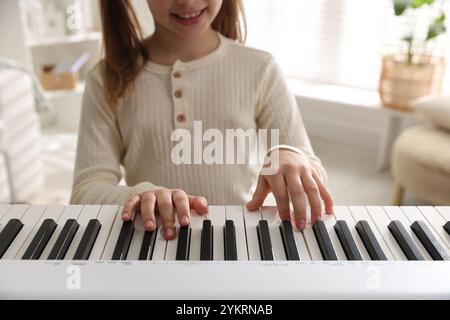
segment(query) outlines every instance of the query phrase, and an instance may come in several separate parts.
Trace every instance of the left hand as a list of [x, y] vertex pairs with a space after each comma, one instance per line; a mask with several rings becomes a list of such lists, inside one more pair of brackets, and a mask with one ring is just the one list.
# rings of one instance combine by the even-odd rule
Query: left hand
[[[292, 201], [295, 224], [298, 229], [303, 230], [306, 224], [306, 196], [311, 208], [311, 222], [313, 225], [316, 219], [320, 219], [323, 213], [322, 199], [323, 200], [326, 214], [333, 214], [333, 201], [330, 193], [316, 171], [305, 158], [297, 153], [290, 150], [279, 149], [272, 152], [271, 157], [279, 156], [279, 167], [276, 173], [272, 175], [264, 175], [260, 174], [255, 192], [252, 200], [246, 205], [247, 209], [251, 211], [259, 209], [270, 192], [274, 194], [276, 201], [279, 214], [282, 220], [291, 220], [291, 214], [289, 202]], [[278, 151], [278, 155], [274, 153]]]

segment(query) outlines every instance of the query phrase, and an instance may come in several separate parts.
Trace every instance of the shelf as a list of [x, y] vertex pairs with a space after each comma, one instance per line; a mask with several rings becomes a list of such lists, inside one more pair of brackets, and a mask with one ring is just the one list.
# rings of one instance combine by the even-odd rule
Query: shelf
[[77, 94], [81, 94], [83, 93], [85, 88], [85, 84], [84, 82], [80, 82], [76, 88], [71, 90], [61, 90], [49, 91], [45, 91], [44, 96], [49, 100], [57, 99], [66, 97], [67, 96]]
[[26, 45], [29, 47], [51, 46], [54, 45], [69, 44], [90, 41], [97, 41], [101, 40], [102, 36], [101, 32], [89, 32], [87, 33], [55, 37], [46, 37], [31, 39], [26, 40]]

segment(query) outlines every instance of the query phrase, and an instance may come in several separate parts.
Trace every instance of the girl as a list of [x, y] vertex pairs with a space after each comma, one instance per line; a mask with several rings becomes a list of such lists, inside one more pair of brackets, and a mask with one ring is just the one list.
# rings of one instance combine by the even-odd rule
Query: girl
[[[172, 239], [176, 234], [174, 223], [176, 214], [181, 226], [188, 225], [190, 208], [202, 214], [207, 212], [207, 201], [216, 204], [246, 204], [248, 210], [256, 210], [261, 206], [269, 193], [273, 193], [281, 219], [291, 219], [290, 200], [293, 206], [293, 219], [297, 228], [304, 229], [306, 222], [306, 197], [311, 207], [312, 223], [322, 215], [324, 206], [327, 213], [332, 213], [332, 199], [324, 183], [325, 172], [312, 149], [295, 101], [277, 64], [269, 53], [243, 46], [244, 34], [239, 21], [244, 17], [240, 0], [147, 0], [155, 22], [155, 32], [148, 38], [144, 39], [130, 1], [101, 0], [101, 8], [104, 37], [105, 57], [88, 75], [82, 110], [71, 203], [94, 204], [123, 204], [123, 221], [132, 220], [135, 212], [141, 211], [146, 230], [151, 231], [156, 227], [155, 212], [160, 214], [165, 238]], [[192, 131], [194, 121], [201, 121], [203, 129], [215, 129], [224, 134], [227, 129], [277, 129], [279, 133], [279, 144], [269, 150], [271, 159], [278, 159], [278, 170], [272, 175], [259, 174], [255, 166], [243, 164], [176, 164], [171, 160], [172, 134], [177, 128]], [[121, 165], [124, 169], [127, 186], [117, 185], [122, 178]], [[256, 189], [252, 197], [251, 190], [256, 181]], [[251, 151], [256, 152], [252, 144]]]

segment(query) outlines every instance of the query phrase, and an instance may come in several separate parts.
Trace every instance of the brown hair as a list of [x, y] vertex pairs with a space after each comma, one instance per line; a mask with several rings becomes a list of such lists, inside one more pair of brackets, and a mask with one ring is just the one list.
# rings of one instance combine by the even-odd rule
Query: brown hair
[[[102, 72], [105, 94], [107, 99], [111, 105], [115, 107], [117, 100], [121, 98], [136, 78], [142, 67], [149, 60], [149, 55], [143, 41], [143, 34], [136, 15], [132, 7], [132, 0], [101, 0], [101, 13], [103, 33], [103, 41], [105, 54], [102, 63]], [[222, 34], [226, 37], [241, 42], [245, 42], [246, 32], [246, 26], [244, 10], [241, 0], [224, 0], [218, 14], [212, 24], [212, 28]], [[241, 20], [243, 24], [241, 27]]]

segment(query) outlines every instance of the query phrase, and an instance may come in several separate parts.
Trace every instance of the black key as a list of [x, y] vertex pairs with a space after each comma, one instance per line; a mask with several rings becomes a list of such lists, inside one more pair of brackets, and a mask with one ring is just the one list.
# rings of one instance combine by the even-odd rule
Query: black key
[[411, 226], [411, 228], [417, 237], [430, 255], [434, 260], [448, 260], [449, 257], [445, 250], [439, 242], [433, 235], [427, 225], [422, 221], [419, 220], [414, 222]]
[[6, 225], [0, 234], [0, 259], [1, 259], [12, 243], [22, 228], [23, 226], [22, 222], [18, 219], [11, 219]]
[[391, 233], [394, 237], [403, 252], [408, 260], [424, 260], [424, 258], [415, 244], [400, 221], [394, 219], [388, 226]]
[[134, 225], [134, 221], [127, 221], [123, 223], [113, 254], [112, 259], [113, 260], [126, 260], [127, 255], [128, 253], [129, 247], [131, 243], [135, 228]]
[[45, 248], [53, 233], [57, 226], [56, 222], [52, 219], [45, 219], [24, 254], [22, 258], [24, 260], [38, 260]]
[[213, 260], [213, 227], [211, 223], [211, 220], [204, 220], [203, 222], [203, 226], [201, 235], [201, 239], [200, 260]]
[[387, 258], [383, 251], [374, 234], [369, 224], [366, 220], [360, 220], [356, 225], [356, 229], [369, 255], [372, 260], [387, 260]]
[[88, 260], [91, 252], [94, 245], [99, 232], [101, 228], [101, 223], [96, 219], [91, 219], [88, 224], [72, 260]]
[[341, 244], [344, 251], [348, 260], [363, 260], [361, 255], [353, 238], [347, 224], [345, 220], [338, 220], [335, 225], [334, 228], [336, 232]]
[[266, 220], [260, 220], [258, 223], [257, 228], [257, 232], [258, 238], [261, 257], [262, 260], [268, 260], [272, 261], [274, 260], [272, 247], [269, 230], [268, 224]]
[[280, 231], [287, 260], [300, 260], [292, 228], [292, 225], [290, 221], [284, 220], [280, 225]]
[[319, 246], [322, 256], [324, 260], [338, 260], [338, 259], [333, 246], [330, 238], [326, 229], [325, 221], [321, 220], [316, 220], [315, 224], [313, 225], [313, 229], [315, 237]]
[[236, 261], [237, 259], [237, 254], [236, 235], [234, 223], [232, 220], [226, 220], [224, 228], [224, 257], [226, 261]]
[[447, 233], [449, 236], [450, 234], [450, 221], [448, 221], [443, 227]]
[[182, 226], [184, 227], [180, 227], [179, 231], [177, 247], [176, 256], [176, 260], [189, 260], [190, 241], [191, 235], [191, 228], [188, 226]]
[[78, 229], [79, 225], [77, 221], [73, 219], [68, 219], [65, 224], [52, 249], [47, 259], [50, 260], [63, 260], [69, 248]]
[[146, 231], [144, 235], [139, 255], [138, 260], [151, 260], [152, 258], [153, 253], [155, 245], [158, 229], [154, 230], [156, 231]]

